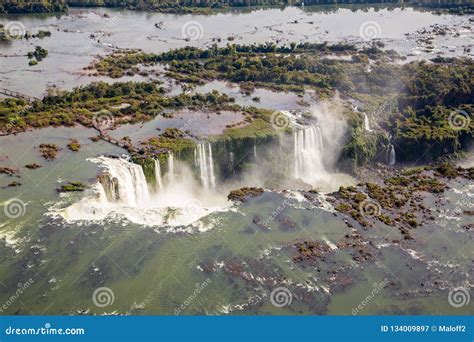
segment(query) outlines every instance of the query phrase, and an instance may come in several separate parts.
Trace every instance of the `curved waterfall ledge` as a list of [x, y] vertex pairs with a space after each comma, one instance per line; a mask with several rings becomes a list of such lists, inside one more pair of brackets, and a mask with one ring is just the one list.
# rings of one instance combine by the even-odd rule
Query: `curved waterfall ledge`
[[288, 189], [330, 192], [337, 190], [341, 185], [351, 185], [355, 182], [351, 176], [336, 171], [337, 158], [346, 128], [346, 122], [329, 111], [329, 107], [320, 106], [303, 115], [288, 113], [283, 114], [291, 117], [291, 130], [275, 137], [231, 139], [220, 139], [213, 141], [199, 141], [193, 147], [180, 150], [176, 152], [170, 151], [155, 158], [123, 157], [102, 157], [91, 159], [103, 170], [91, 192], [79, 202], [72, 205], [63, 212], [63, 217], [69, 220], [101, 220], [115, 213], [137, 223], [154, 226], [162, 225], [179, 226], [191, 224], [216, 211], [228, 210], [230, 204], [227, 200], [227, 194], [233, 189], [250, 186], [279, 190]]
[[189, 168], [179, 161], [175, 165], [174, 156], [169, 154], [167, 173], [162, 175], [159, 163], [155, 163], [157, 180], [152, 184], [147, 182], [142, 166], [124, 158], [99, 157], [91, 160], [96, 163], [104, 170], [91, 190], [84, 198], [63, 210], [61, 214], [67, 221], [90, 221], [101, 220], [116, 215], [123, 217], [132, 222], [148, 226], [187, 226], [214, 212], [228, 210], [230, 205], [224, 195], [198, 185], [195, 181]]

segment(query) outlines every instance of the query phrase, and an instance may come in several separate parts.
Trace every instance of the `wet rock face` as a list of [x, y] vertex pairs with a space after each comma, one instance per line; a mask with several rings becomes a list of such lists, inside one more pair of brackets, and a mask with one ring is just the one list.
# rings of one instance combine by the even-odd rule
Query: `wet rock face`
[[112, 177], [109, 173], [105, 172], [100, 175], [99, 174], [98, 180], [99, 182], [102, 186], [105, 192], [108, 201], [113, 202], [114, 202], [120, 199], [119, 192], [118, 182], [117, 178]]

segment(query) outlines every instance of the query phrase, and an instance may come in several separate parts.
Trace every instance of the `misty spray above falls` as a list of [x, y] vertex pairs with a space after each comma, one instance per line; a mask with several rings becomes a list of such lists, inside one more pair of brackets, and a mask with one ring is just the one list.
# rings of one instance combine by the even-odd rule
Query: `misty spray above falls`
[[[289, 136], [281, 133], [279, 147], [272, 152], [278, 154], [287, 153], [287, 158], [276, 158], [280, 162], [273, 167], [279, 170], [287, 168], [287, 188], [302, 189], [312, 188], [324, 192], [331, 192], [336, 190], [342, 185], [346, 186], [354, 183], [353, 178], [346, 174], [337, 172], [336, 166], [347, 132], [347, 127], [342, 108], [336, 98], [333, 102], [326, 101], [311, 107], [311, 109], [301, 113], [281, 112], [288, 117], [288, 121], [294, 131]], [[282, 179], [280, 174], [277, 179]]]

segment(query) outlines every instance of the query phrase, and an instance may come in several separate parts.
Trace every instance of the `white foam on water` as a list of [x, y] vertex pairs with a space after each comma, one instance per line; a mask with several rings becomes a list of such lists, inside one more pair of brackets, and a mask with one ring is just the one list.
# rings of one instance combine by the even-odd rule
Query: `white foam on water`
[[[98, 181], [84, 198], [59, 212], [63, 218], [70, 222], [79, 221], [99, 221], [116, 216], [125, 218], [131, 222], [147, 226], [187, 226], [214, 212], [227, 211], [230, 205], [224, 195], [202, 187], [195, 182], [190, 172], [184, 165], [180, 165], [179, 172], [171, 154], [168, 163], [168, 175], [157, 191], [149, 191], [145, 176], [140, 165], [131, 162], [123, 158], [112, 158], [102, 157], [91, 159], [104, 169], [108, 179], [105, 185]], [[202, 231], [207, 229], [201, 225], [197, 228]]]

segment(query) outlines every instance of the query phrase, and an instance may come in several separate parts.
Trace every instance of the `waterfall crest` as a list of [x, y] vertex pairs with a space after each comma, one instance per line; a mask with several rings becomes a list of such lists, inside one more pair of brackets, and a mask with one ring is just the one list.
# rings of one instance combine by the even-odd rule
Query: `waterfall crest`
[[104, 167], [106, 171], [100, 181], [105, 194], [110, 194], [106, 198], [113, 201], [118, 201], [128, 206], [137, 207], [145, 207], [149, 201], [150, 196], [146, 179], [141, 166], [127, 161], [127, 160], [120, 158], [115, 159], [107, 158], [98, 158], [100, 162]]
[[[151, 185], [147, 184], [142, 166], [123, 158], [98, 157], [90, 160], [100, 165], [104, 171], [98, 178], [98, 182], [87, 192], [84, 198], [66, 208], [62, 209], [61, 214], [65, 219], [73, 221], [90, 220], [100, 220], [110, 217], [124, 217], [132, 222], [149, 226], [170, 226], [174, 227], [190, 225], [213, 212], [227, 210], [228, 202], [224, 193], [206, 189], [193, 178], [193, 173], [187, 164], [174, 161], [174, 156], [170, 152], [167, 163], [168, 172], [163, 174], [158, 160], [154, 160], [155, 176], [155, 184]], [[208, 161], [208, 174], [213, 174], [213, 169], [209, 166], [212, 159], [207, 143], [202, 150], [202, 158]], [[213, 178], [209, 176], [209, 186], [215, 182]], [[205, 229], [204, 225], [196, 225], [200, 229]]]
[[216, 185], [216, 179], [214, 171], [214, 164], [211, 145], [209, 142], [198, 144], [194, 151], [195, 164], [199, 169], [201, 183], [205, 189], [214, 188]]

